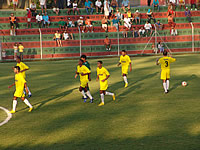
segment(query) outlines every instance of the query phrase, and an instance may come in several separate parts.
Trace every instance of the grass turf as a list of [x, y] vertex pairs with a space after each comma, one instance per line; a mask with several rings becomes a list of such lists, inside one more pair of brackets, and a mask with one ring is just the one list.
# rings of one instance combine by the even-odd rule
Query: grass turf
[[[129, 87], [125, 89], [124, 84], [122, 80], [120, 68], [116, 67], [119, 58], [106, 58], [102, 59], [105, 66], [111, 74], [109, 81], [109, 91], [116, 93], [116, 101], [112, 101], [112, 97], [105, 96], [105, 106], [101, 107], [97, 106], [100, 101], [99, 91], [99, 83], [95, 81], [96, 77], [96, 59], [89, 59], [92, 69], [92, 80], [90, 83], [91, 92], [94, 97], [94, 104], [84, 103], [78, 90], [79, 84], [79, 80], [74, 78], [75, 69], [77, 64], [76, 60], [51, 61], [37, 62], [27, 62], [26, 64], [30, 66], [30, 70], [27, 73], [28, 84], [34, 96], [28, 100], [34, 105], [34, 111], [30, 113], [24, 104], [18, 99], [17, 112], [8, 123], [0, 127], [0, 150], [14, 149], [25, 150], [61, 149], [72, 150], [119, 150], [123, 149], [140, 150], [195, 150], [200, 149], [200, 103], [199, 99], [200, 95], [199, 89], [200, 63], [200, 54], [193, 55], [189, 54], [175, 56], [178, 60], [171, 67], [171, 77], [170, 85], [171, 89], [169, 94], [165, 95], [163, 92], [162, 83], [159, 79], [160, 75], [160, 67], [155, 65], [155, 60], [159, 57], [132, 57], [133, 65], [133, 71], [128, 75]], [[0, 106], [10, 109], [12, 104], [13, 89], [8, 90], [7, 86], [13, 82], [13, 75], [11, 67], [16, 63], [0, 63], [1, 74], [0, 79]], [[181, 86], [181, 81], [187, 81], [189, 86], [185, 87]]]

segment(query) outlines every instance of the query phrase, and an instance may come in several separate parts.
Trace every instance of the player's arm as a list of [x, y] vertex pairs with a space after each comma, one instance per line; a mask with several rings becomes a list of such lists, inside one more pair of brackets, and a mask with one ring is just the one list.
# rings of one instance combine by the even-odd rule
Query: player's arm
[[109, 75], [108, 74], [104, 80], [100, 80], [103, 82], [104, 82], [111, 76]]
[[29, 92], [27, 86], [27, 84], [25, 82], [24, 85], [27, 95]]
[[132, 70], [132, 65], [130, 61], [130, 73]]
[[121, 62], [119, 62], [117, 66], [119, 67], [121, 64]]
[[156, 60], [156, 65], [157, 65], [161, 64], [159, 63], [159, 59]]
[[26, 68], [20, 71], [21, 72], [23, 72], [29, 70], [29, 67], [27, 65], [23, 64], [23, 68]]
[[79, 74], [76, 70], [75, 75], [75, 80]]
[[91, 73], [88, 73], [88, 78], [90, 82], [91, 80]]
[[11, 85], [7, 87], [10, 88], [14, 86], [16, 84], [14, 83]]
[[99, 79], [99, 75], [97, 75], [96, 81], [100, 80]]

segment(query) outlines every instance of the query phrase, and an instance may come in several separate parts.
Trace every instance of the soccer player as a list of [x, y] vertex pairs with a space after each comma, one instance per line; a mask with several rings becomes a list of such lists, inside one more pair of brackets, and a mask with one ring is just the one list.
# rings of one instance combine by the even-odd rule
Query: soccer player
[[122, 65], [121, 69], [122, 67], [122, 74], [125, 84], [125, 89], [128, 85], [128, 80], [127, 79], [128, 69], [130, 65], [130, 73], [132, 71], [132, 67], [130, 57], [128, 56], [126, 51], [124, 50], [123, 49], [121, 53], [123, 54], [120, 56], [120, 60], [118, 65], [119, 67], [121, 63]]
[[79, 74], [80, 78], [80, 85], [81, 83], [79, 90], [82, 93], [84, 100], [85, 103], [87, 100], [86, 93], [87, 95], [90, 99], [90, 103], [93, 103], [93, 98], [90, 93], [87, 89], [88, 81], [91, 81], [90, 76], [91, 71], [84, 65], [82, 64], [84, 63], [82, 59], [80, 59], [78, 64], [76, 73], [75, 77], [76, 79]]
[[[22, 74], [22, 75], [26, 81], [26, 76], [25, 71], [29, 70], [29, 67], [25, 64], [22, 62], [21, 61], [21, 57], [17, 56], [16, 62], [18, 63], [15, 65], [20, 67], [20, 71]], [[32, 95], [27, 85], [28, 93], [28, 94], [29, 99]]]
[[168, 57], [167, 55], [167, 51], [164, 51], [163, 54], [164, 56], [162, 58], [158, 59], [157, 60], [156, 64], [158, 65], [161, 64], [161, 71], [162, 69], [161, 74], [161, 80], [163, 80], [163, 86], [165, 94], [167, 94], [169, 91], [169, 87], [170, 71], [170, 64], [176, 61], [176, 59], [171, 57], [172, 56]]
[[29, 106], [29, 112], [31, 112], [33, 108], [33, 107], [25, 97], [24, 90], [24, 86], [25, 88], [27, 93], [28, 93], [28, 89], [27, 86], [26, 81], [23, 76], [21, 72], [20, 73], [20, 68], [19, 66], [15, 66], [14, 68], [15, 78], [15, 83], [9, 86], [8, 88], [10, 88], [15, 85], [16, 89], [14, 94], [13, 103], [13, 108], [10, 112], [10, 113], [14, 113], [16, 112], [17, 100], [18, 98], [22, 98], [21, 99], [27, 106]]
[[97, 77], [96, 81], [98, 81], [99, 79], [100, 85], [100, 89], [101, 103], [97, 106], [103, 106], [104, 104], [104, 95], [110, 95], [114, 98], [112, 99], [115, 100], [115, 96], [114, 93], [111, 93], [106, 91], [108, 87], [108, 81], [107, 81], [110, 76], [109, 71], [108, 73], [107, 69], [102, 66], [103, 62], [102, 61], [98, 61], [97, 66]]

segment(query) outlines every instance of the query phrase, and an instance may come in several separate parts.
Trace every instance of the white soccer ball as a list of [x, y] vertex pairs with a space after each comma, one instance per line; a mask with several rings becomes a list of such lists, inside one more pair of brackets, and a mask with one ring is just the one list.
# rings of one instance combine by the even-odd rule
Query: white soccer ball
[[183, 87], [187, 86], [187, 82], [185, 81], [183, 81], [182, 84]]

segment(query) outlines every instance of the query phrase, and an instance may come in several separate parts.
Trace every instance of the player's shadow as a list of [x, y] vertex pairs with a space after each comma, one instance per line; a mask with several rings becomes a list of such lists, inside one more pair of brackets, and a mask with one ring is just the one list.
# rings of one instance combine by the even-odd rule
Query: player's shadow
[[135, 84], [144, 80], [147, 79], [151, 78], [157, 75], [159, 72], [154, 72], [156, 73], [148, 74], [147, 75], [142, 77], [138, 80], [137, 80], [134, 82], [132, 83]]

